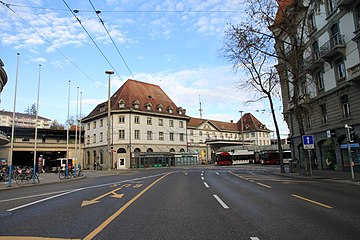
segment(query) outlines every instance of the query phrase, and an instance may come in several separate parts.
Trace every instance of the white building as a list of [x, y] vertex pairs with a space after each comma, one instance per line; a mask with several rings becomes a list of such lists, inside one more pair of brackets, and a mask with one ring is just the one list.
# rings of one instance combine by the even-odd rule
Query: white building
[[[16, 112], [15, 115], [15, 124], [13, 124], [17, 127], [30, 128], [35, 128], [36, 116], [34, 115], [19, 113]], [[5, 111], [0, 111], [0, 126], [12, 126], [13, 122], [13, 112]], [[51, 120], [40, 116], [38, 116], [38, 128], [42, 128], [49, 129], [51, 124]]]
[[107, 102], [101, 103], [86, 117], [82, 120], [85, 125], [85, 165], [88, 166], [98, 163], [107, 168], [114, 167], [119, 168], [144, 167], [153, 166], [151, 167], [190, 164], [197, 163], [197, 159], [187, 155], [186, 122], [190, 119], [185, 114], [185, 109], [177, 106], [163, 91], [159, 86], [134, 80], [128, 79], [111, 97], [110, 140], [112, 148], [110, 155], [110, 161], [108, 161], [107, 151]]

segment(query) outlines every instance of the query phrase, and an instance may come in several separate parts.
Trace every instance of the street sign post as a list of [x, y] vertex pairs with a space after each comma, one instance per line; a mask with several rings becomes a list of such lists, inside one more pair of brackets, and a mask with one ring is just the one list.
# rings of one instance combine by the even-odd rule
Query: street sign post
[[303, 135], [302, 137], [303, 143], [303, 147], [304, 151], [306, 148], [308, 151], [308, 157], [310, 172], [310, 176], [312, 176], [312, 172], [311, 155], [311, 150], [314, 149], [314, 139], [312, 135]]

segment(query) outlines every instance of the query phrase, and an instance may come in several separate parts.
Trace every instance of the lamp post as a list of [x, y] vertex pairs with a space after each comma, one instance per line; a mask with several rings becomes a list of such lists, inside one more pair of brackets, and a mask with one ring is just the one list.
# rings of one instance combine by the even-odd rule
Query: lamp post
[[243, 118], [242, 120], [243, 114], [242, 116], [243, 111], [241, 110], [239, 111], [241, 115], [240, 121], [241, 125], [241, 130], [242, 140], [243, 150], [244, 148], [244, 140], [243, 125]]
[[110, 113], [111, 111], [110, 106], [111, 108], [110, 99], [110, 79], [112, 74], [114, 74], [114, 71], [112, 70], [108, 70], [104, 72], [108, 75], [108, 98], [107, 115], [107, 169], [110, 170], [112, 165], [111, 160], [111, 152], [110, 143], [111, 139], [110, 132]]

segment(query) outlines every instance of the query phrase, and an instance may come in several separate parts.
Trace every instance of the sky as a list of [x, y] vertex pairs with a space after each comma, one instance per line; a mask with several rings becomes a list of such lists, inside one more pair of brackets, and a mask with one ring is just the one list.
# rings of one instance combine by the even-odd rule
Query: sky
[[[77, 114], [87, 116], [96, 105], [107, 100], [108, 78], [104, 71], [112, 69], [116, 72], [111, 77], [111, 95], [128, 79], [135, 79], [140, 81], [159, 85], [177, 106], [187, 109], [186, 114], [191, 117], [200, 117], [200, 101], [203, 119], [223, 121], [238, 121], [241, 115], [240, 110], [244, 113], [250, 112], [271, 130], [275, 130], [268, 101], [251, 101], [260, 98], [256, 92], [238, 87], [240, 80], [246, 78], [246, 73], [241, 71], [235, 72], [231, 63], [220, 57], [228, 24], [237, 24], [246, 18], [245, 7], [242, 0], [154, 0], [150, 1], [134, 0], [7, 0], [0, 2], [0, 56], [9, 79], [1, 95], [0, 110], [14, 111], [15, 85], [17, 79], [15, 111], [23, 113], [28, 107], [37, 102], [38, 84], [40, 79], [39, 103], [38, 110], [40, 116], [65, 124], [68, 114], [73, 117]], [[281, 100], [276, 98], [276, 113], [282, 137], [286, 137], [288, 130], [282, 116]], [[70, 92], [70, 108], [68, 108], [68, 96]]]

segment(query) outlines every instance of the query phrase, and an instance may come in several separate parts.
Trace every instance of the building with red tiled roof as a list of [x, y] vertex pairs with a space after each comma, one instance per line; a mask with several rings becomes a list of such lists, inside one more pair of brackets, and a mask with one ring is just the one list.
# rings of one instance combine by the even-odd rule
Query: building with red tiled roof
[[[251, 145], [255, 145], [259, 146], [271, 144], [270, 139], [270, 130], [250, 113], [245, 113], [237, 123], [212, 120], [196, 118], [192, 117], [188, 123], [187, 127], [188, 143], [189, 151], [199, 154], [199, 160], [203, 162], [207, 162], [211, 159], [214, 159], [215, 155], [219, 148], [226, 146]], [[243, 131], [241, 127], [241, 122], [243, 122]]]
[[[187, 152], [186, 123], [190, 118], [185, 115], [186, 110], [176, 105], [158, 85], [151, 84], [129, 79], [110, 97], [110, 107], [111, 117], [110, 122], [111, 134], [110, 138], [113, 151], [110, 155], [112, 159], [108, 162], [106, 157], [107, 149], [107, 102], [98, 104], [91, 113], [82, 120], [85, 125], [85, 166], [89, 167], [97, 162], [106, 167], [127, 168], [135, 166], [153, 166], [174, 165], [175, 158], [171, 158], [176, 153], [180, 153], [184, 154]], [[158, 156], [151, 159], [151, 155]]]

